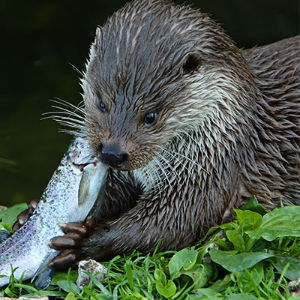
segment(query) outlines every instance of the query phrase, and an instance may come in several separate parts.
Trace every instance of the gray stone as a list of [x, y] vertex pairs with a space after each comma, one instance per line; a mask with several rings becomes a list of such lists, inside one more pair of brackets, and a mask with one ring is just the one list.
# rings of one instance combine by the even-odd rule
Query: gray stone
[[298, 280], [294, 280], [289, 282], [288, 286], [290, 291], [292, 292], [292, 296], [295, 297], [296, 297], [300, 296], [300, 277]]
[[90, 281], [90, 279], [87, 273], [94, 275], [97, 280], [101, 281], [104, 279], [107, 269], [101, 264], [91, 259], [89, 260], [84, 260], [79, 262], [78, 274], [78, 278], [76, 282], [77, 286], [81, 289], [86, 285], [88, 285]]

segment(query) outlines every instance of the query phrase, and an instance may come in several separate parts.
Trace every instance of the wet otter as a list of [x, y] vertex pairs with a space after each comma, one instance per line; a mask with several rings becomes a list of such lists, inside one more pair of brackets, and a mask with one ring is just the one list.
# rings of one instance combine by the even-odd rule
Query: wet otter
[[220, 223], [231, 208], [240, 206], [253, 194], [268, 208], [276, 207], [280, 202], [300, 204], [300, 78], [299, 37], [290, 38], [267, 46], [241, 51], [216, 23], [203, 13], [186, 6], [179, 6], [163, 0], [136, 0], [126, 5], [112, 16], [104, 26], [98, 29], [90, 54], [82, 84], [85, 107], [82, 120], [74, 121], [73, 129], [79, 129], [79, 133], [87, 137], [100, 159], [112, 167], [109, 175], [105, 200], [96, 216], [97, 224], [71, 224], [65, 226], [66, 236], [52, 239], [52, 246], [58, 249], [68, 249], [52, 262], [55, 267], [65, 267], [84, 257], [100, 259], [108, 255], [126, 252], [135, 249], [145, 252], [153, 250], [160, 239], [160, 249], [178, 249], [193, 244], [213, 225]]

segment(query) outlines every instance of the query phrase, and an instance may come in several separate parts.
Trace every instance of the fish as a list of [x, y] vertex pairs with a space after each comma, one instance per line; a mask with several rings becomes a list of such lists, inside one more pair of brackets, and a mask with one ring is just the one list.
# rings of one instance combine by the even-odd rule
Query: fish
[[95, 156], [89, 145], [87, 140], [81, 137], [77, 137], [71, 144], [54, 173], [42, 195], [38, 205], [33, 214], [21, 228], [0, 244], [0, 287], [7, 285], [9, 282], [9, 277], [14, 269], [13, 275], [18, 280], [36, 280], [35, 285], [39, 288], [45, 288], [50, 284], [53, 270], [46, 265], [60, 253], [58, 251], [49, 247], [49, 242], [52, 237], [64, 235], [60, 225], [70, 222], [77, 222], [85, 220], [91, 210], [96, 202], [101, 200], [106, 180], [107, 170], [107, 166], [100, 162]]

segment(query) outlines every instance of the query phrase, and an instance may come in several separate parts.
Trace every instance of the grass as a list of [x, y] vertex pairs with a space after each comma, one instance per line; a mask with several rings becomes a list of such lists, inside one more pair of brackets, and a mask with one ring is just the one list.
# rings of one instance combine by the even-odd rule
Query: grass
[[[195, 246], [178, 251], [158, 252], [159, 246], [155, 252], [144, 256], [135, 251], [126, 256], [117, 256], [111, 260], [103, 263], [107, 267], [106, 278], [101, 282], [91, 275], [91, 282], [81, 290], [76, 285], [77, 272], [69, 270], [65, 273], [57, 273], [48, 289], [44, 291], [37, 290], [33, 284], [15, 280], [12, 275], [9, 285], [0, 290], [0, 296], [16, 297], [21, 296], [49, 296], [67, 300], [86, 299], [183, 299], [191, 300], [210, 299], [246, 300], [263, 299], [300, 299], [289, 291], [288, 282], [300, 278], [300, 206], [282, 207], [267, 213], [253, 198], [246, 206], [239, 210], [235, 210], [236, 216], [235, 221], [211, 228], [207, 235]], [[10, 221], [15, 217], [17, 212], [11, 209], [13, 217], [9, 220], [10, 211], [6, 212], [5, 222]], [[2, 217], [2, 227], [9, 228], [11, 224], [3, 223]]]

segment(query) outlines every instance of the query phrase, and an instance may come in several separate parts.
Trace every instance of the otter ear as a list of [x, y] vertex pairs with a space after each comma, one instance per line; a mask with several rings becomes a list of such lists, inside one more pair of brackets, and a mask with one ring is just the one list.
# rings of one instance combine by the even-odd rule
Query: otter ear
[[96, 28], [95, 41], [96, 44], [99, 44], [101, 40], [102, 36], [102, 29], [100, 26]]
[[198, 71], [198, 70], [202, 64], [202, 60], [199, 54], [194, 52], [195, 53], [190, 53], [184, 58], [182, 66], [182, 70], [184, 74], [192, 74]]
[[89, 60], [90, 61], [96, 57], [97, 53], [102, 37], [102, 29], [101, 27], [97, 27], [94, 41], [91, 45], [90, 49]]

